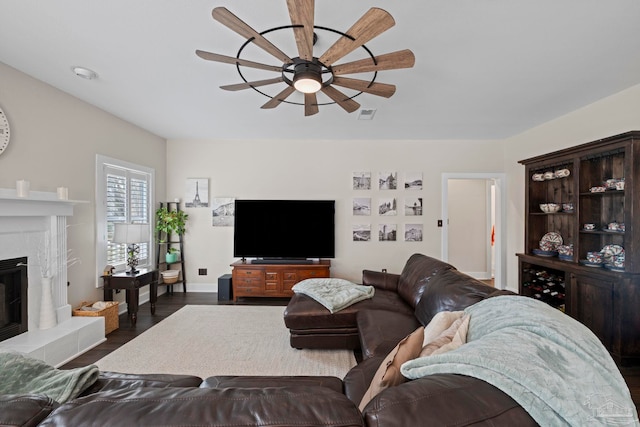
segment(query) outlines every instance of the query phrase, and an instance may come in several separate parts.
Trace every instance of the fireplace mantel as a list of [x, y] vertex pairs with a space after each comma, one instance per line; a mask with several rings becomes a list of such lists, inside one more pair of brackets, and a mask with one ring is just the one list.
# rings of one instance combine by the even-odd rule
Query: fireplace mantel
[[57, 194], [53, 192], [30, 191], [29, 197], [18, 197], [16, 189], [0, 189], [0, 216], [73, 216], [73, 205], [89, 202], [77, 200], [61, 200], [57, 198]]

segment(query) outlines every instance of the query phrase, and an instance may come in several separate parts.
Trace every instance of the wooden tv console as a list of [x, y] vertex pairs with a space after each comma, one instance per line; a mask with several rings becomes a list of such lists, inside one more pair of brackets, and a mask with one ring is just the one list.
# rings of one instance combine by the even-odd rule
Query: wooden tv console
[[330, 278], [330, 260], [321, 260], [308, 264], [252, 264], [248, 262], [238, 261], [231, 264], [232, 272], [233, 302], [239, 297], [289, 297], [293, 295], [292, 287], [297, 283], [307, 278]]

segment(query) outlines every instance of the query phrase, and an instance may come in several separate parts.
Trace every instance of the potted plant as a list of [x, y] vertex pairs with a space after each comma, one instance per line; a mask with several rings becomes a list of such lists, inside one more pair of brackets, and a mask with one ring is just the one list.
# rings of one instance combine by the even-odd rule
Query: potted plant
[[165, 259], [167, 264], [175, 263], [178, 261], [179, 251], [178, 249], [172, 247], [167, 249], [167, 254], [166, 252]]
[[188, 216], [184, 211], [170, 210], [164, 206], [156, 210], [156, 229], [159, 233], [158, 237], [160, 242], [163, 243], [167, 241], [169, 236], [173, 233], [180, 235], [185, 234], [185, 227]]

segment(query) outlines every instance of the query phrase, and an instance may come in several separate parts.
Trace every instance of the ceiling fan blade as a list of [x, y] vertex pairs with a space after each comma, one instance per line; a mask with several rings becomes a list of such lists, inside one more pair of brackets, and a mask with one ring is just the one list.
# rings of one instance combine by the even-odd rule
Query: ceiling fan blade
[[305, 106], [305, 116], [310, 116], [318, 113], [319, 109], [317, 103], [317, 98], [315, 93], [306, 93], [304, 94]]
[[415, 63], [415, 56], [411, 50], [406, 49], [378, 56], [375, 57], [376, 65], [371, 58], [369, 58], [338, 65], [332, 67], [333, 74], [337, 75], [376, 71], [409, 68], [413, 67]]
[[291, 21], [294, 26], [302, 25], [302, 27], [294, 27], [293, 29], [300, 58], [310, 62], [313, 58], [313, 45], [314, 23], [314, 0], [287, 0], [287, 3]]
[[345, 33], [354, 38], [354, 40], [343, 36], [338, 39], [319, 59], [322, 64], [329, 66], [333, 63], [395, 25], [393, 17], [387, 12], [379, 8], [371, 8]]
[[279, 49], [251, 27], [224, 7], [217, 7], [212, 10], [212, 15], [214, 19], [226, 26], [233, 31], [248, 39], [254, 38], [252, 42], [284, 63], [291, 63], [292, 61], [290, 57]]
[[242, 90], [246, 89], [278, 83], [284, 81], [282, 77], [277, 77], [277, 78], [248, 82], [237, 84], [227, 85], [219, 87], [224, 90], [235, 91]]
[[200, 50], [196, 50], [196, 54], [203, 59], [212, 61], [232, 64], [236, 64], [253, 68], [261, 69], [271, 71], [282, 72], [282, 66], [274, 66], [241, 59], [233, 57], [222, 55]]
[[341, 77], [334, 77], [332, 84], [379, 96], [389, 98], [395, 93], [396, 89], [395, 85], [373, 82], [373, 83], [364, 80]]
[[336, 89], [331, 86], [325, 86], [320, 90], [339, 105], [346, 111], [350, 113], [356, 111], [361, 105], [355, 101], [347, 96], [343, 93]]
[[295, 92], [295, 88], [291, 86], [287, 86], [284, 90], [275, 96], [261, 107], [263, 109], [269, 109], [277, 107], [278, 105], [294, 92]]

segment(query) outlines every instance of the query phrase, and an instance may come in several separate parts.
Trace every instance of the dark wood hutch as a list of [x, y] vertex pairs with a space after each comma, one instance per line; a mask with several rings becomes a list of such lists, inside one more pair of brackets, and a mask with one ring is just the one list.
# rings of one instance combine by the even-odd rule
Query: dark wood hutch
[[[517, 254], [519, 261], [519, 290], [521, 294], [541, 299], [557, 307], [587, 326], [603, 343], [620, 365], [637, 364], [640, 360], [640, 186], [640, 147], [640, 131], [633, 131], [520, 161], [525, 167], [525, 252]], [[564, 246], [573, 245], [573, 253], [560, 258], [553, 251], [543, 252], [540, 248], [540, 241], [551, 232], [560, 233]], [[600, 252], [605, 253], [605, 260], [600, 265], [587, 261], [588, 252]], [[620, 252], [624, 248], [624, 265], [613, 265], [611, 254]], [[543, 212], [540, 204], [555, 203], [561, 207], [558, 212]], [[584, 224], [593, 224], [593, 229], [587, 229]], [[624, 179], [624, 184], [614, 185]]]

